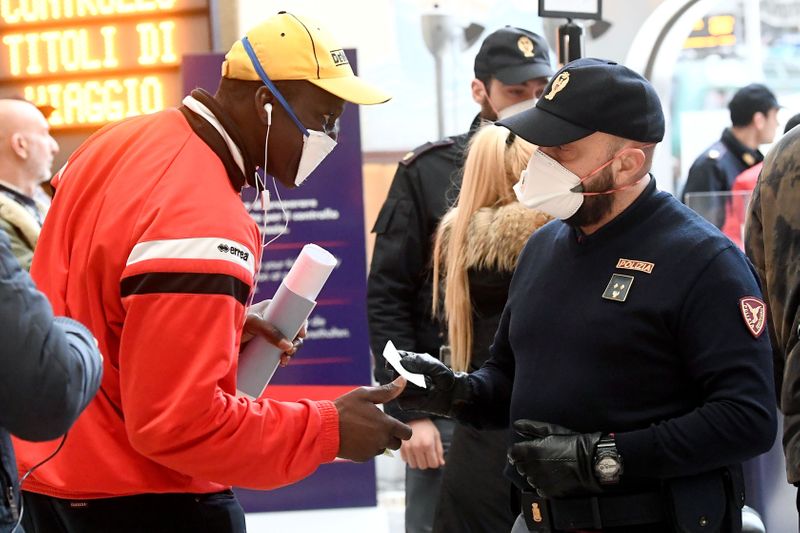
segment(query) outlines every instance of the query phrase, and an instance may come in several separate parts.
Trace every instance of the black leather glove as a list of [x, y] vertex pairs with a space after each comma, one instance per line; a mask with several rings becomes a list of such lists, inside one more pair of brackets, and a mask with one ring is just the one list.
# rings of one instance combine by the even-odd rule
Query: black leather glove
[[587, 434], [576, 433], [568, 429], [552, 424], [523, 419], [515, 421], [513, 425], [516, 432], [527, 440], [511, 445], [508, 456], [509, 461], [527, 481], [543, 498], [562, 497], [603, 492], [594, 474], [594, 457], [597, 444], [602, 435], [600, 432]]
[[454, 372], [442, 362], [428, 354], [400, 351], [402, 367], [413, 373], [424, 374], [427, 388], [423, 389], [409, 382], [401, 395], [397, 398], [397, 402], [401, 409], [417, 411], [458, 419], [459, 414], [472, 399], [473, 394], [469, 381], [469, 374], [461, 372]]

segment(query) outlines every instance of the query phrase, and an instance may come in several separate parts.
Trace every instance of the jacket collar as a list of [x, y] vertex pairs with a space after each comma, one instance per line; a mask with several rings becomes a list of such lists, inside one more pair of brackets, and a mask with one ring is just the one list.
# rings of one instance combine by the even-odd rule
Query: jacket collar
[[36, 203], [34, 199], [24, 193], [16, 187], [10, 184], [0, 180], [0, 192], [4, 193], [20, 203], [27, 206], [36, 207]]
[[[505, 205], [481, 208], [471, 215], [464, 243], [469, 243], [464, 248], [462, 259], [466, 268], [483, 269], [510, 272], [514, 270], [520, 253], [532, 233], [553, 218], [537, 210], [528, 208], [515, 201]], [[440, 252], [440, 261], [444, 266], [449, 248], [453, 225], [458, 212], [458, 206], [448, 212], [441, 220], [439, 231], [441, 237]]]
[[748, 168], [764, 160], [763, 154], [757, 149], [753, 150], [743, 144], [734, 136], [732, 131], [730, 128], [726, 128], [721, 136], [721, 140], [728, 150], [740, 161]]
[[209, 93], [201, 89], [195, 89], [184, 101], [184, 105], [179, 108], [193, 130], [220, 158], [226, 170], [234, 189], [238, 192], [247, 184], [252, 184], [254, 180], [246, 178], [255, 173], [256, 166], [244, 147], [243, 138], [237, 126], [224, 110]]
[[38, 204], [36, 200], [23, 193], [15, 187], [7, 183], [0, 181], [0, 194], [18, 204], [28, 212], [35, 220], [39, 227], [41, 227], [43, 223], [43, 217], [44, 209]]

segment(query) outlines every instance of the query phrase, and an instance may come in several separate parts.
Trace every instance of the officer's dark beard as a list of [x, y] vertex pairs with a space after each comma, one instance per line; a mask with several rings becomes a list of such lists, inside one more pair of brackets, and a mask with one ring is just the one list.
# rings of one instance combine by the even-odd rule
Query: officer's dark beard
[[481, 103], [481, 108], [480, 115], [482, 119], [493, 122], [498, 120], [497, 114], [492, 106], [490, 102], [488, 93], [484, 95], [484, 98]]
[[[595, 224], [601, 220], [611, 211], [613, 203], [613, 193], [603, 195], [585, 196], [583, 203], [576, 213], [571, 217], [565, 220], [566, 223], [574, 227], [583, 227]], [[609, 166], [601, 171], [599, 175], [586, 181], [587, 185], [586, 192], [599, 192], [608, 190], [613, 188], [614, 184], [612, 169]]]

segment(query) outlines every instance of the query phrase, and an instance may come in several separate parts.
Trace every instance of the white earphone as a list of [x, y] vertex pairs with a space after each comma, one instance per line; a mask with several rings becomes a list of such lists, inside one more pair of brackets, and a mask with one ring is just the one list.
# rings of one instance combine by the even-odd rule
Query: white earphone
[[271, 103], [267, 103], [263, 106], [267, 114], [267, 122], [268, 126], [271, 125], [272, 104]]

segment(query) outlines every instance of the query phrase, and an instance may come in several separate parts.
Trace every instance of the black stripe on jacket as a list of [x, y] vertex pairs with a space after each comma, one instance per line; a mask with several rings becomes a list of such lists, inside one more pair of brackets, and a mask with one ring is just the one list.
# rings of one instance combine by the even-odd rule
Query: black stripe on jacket
[[224, 274], [202, 273], [182, 273], [159, 272], [141, 274], [128, 277], [121, 281], [121, 297], [137, 294], [172, 293], [185, 294], [217, 294], [231, 296], [244, 305], [248, 298], [250, 291], [250, 286], [236, 277]]

